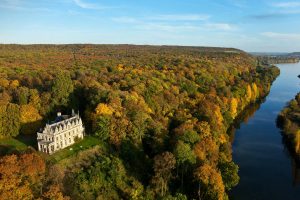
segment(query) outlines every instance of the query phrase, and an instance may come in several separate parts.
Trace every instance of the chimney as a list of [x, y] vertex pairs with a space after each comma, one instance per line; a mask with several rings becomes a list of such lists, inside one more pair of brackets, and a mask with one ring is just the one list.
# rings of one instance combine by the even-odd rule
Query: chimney
[[60, 117], [61, 116], [61, 112], [57, 112], [57, 117]]

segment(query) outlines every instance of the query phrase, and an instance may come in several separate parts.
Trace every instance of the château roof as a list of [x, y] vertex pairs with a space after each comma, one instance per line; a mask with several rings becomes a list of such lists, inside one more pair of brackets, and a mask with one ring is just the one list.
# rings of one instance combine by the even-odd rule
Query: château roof
[[58, 115], [58, 116], [54, 122], [50, 124], [46, 124], [46, 125], [42, 133], [49, 134], [54, 134], [60, 132], [64, 130], [69, 129], [77, 125], [82, 125], [82, 121], [79, 115], [80, 114], [72, 114], [71, 116], [67, 115]]

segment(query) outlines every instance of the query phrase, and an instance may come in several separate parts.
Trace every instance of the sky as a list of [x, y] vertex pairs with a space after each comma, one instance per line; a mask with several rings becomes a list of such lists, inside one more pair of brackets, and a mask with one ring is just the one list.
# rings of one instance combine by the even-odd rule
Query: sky
[[277, 0], [96, 0], [0, 0], [0, 43], [8, 44], [12, 43], [23, 44], [59, 44], [82, 43], [105, 44], [138, 44], [161, 45], [204, 46], [232, 47], [241, 49], [250, 52], [289, 52], [300, 51], [300, 0], [289, 1]]

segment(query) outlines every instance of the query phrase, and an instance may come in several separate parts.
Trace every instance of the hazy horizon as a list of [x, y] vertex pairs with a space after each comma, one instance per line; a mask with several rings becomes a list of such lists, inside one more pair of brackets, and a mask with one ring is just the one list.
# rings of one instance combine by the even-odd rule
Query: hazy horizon
[[112, 44], [100, 43], [0, 43], [0, 45], [25, 45], [23, 46], [30, 45], [124, 45], [143, 46], [168, 46], [173, 47], [171, 46], [178, 47], [190, 47], [209, 48], [233, 48], [241, 50], [251, 54], [284, 54], [300, 52], [300, 49], [299, 51], [287, 52], [288, 51], [284, 52], [264, 51], [259, 51], [261, 52], [255, 51], [245, 51], [245, 50], [233, 47], [211, 46], [201, 46], [183, 45], [168, 45], [161, 44], [163, 45], [155, 44], [137, 44], [119, 43]]

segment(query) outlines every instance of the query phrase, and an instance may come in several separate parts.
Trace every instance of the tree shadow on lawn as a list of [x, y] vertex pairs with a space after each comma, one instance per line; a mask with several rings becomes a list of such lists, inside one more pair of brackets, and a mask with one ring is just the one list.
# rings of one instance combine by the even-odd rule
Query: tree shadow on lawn
[[0, 140], [0, 155], [2, 156], [7, 154], [11, 154], [18, 153], [24, 151], [28, 149], [28, 147], [32, 147], [36, 149], [37, 145], [36, 136], [35, 134], [31, 135], [20, 135], [15, 138], [5, 138]]
[[37, 138], [36, 134], [32, 134], [28, 135], [18, 135], [15, 139], [24, 144], [27, 146], [30, 146], [36, 149], [37, 149]]

